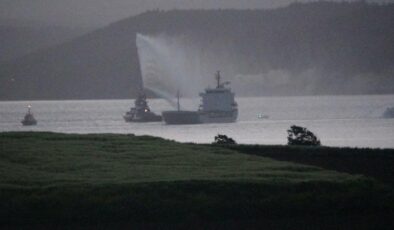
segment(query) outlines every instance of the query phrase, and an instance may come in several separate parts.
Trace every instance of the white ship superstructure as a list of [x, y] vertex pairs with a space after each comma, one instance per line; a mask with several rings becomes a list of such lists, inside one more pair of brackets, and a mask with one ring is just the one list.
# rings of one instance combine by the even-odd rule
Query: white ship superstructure
[[217, 84], [216, 88], [209, 88], [205, 89], [205, 92], [199, 94], [202, 98], [202, 102], [199, 109], [201, 123], [222, 123], [235, 122], [238, 116], [238, 111], [237, 104], [235, 100], [235, 95], [230, 88], [225, 87], [231, 82], [225, 82], [221, 83], [221, 78], [219, 70], [216, 75]]

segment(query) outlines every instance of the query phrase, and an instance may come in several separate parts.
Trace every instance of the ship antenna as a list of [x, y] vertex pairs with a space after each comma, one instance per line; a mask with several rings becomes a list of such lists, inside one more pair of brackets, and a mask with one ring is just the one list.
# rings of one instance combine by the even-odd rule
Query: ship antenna
[[177, 93], [177, 110], [180, 111], [180, 100], [179, 102], [180, 98], [180, 92], [178, 88]]
[[217, 82], [217, 88], [220, 88], [220, 80], [221, 76], [220, 75], [220, 71], [217, 71], [215, 78], [216, 78]]

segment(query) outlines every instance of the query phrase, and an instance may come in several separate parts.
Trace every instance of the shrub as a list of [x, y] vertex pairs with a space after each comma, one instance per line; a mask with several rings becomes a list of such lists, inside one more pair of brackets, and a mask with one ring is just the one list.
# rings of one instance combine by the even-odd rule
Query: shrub
[[321, 144], [320, 140], [315, 136], [315, 134], [310, 131], [306, 128], [294, 125], [293, 126], [292, 125], [288, 131], [287, 129], [288, 135], [288, 145], [295, 145], [314, 146], [320, 146]]
[[235, 140], [225, 135], [218, 134], [215, 138], [214, 144], [236, 144]]

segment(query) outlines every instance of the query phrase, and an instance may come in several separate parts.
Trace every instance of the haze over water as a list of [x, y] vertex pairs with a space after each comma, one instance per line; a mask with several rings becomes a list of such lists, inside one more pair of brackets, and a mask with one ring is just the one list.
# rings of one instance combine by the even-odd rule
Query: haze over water
[[[382, 119], [381, 115], [387, 107], [394, 106], [394, 95], [374, 95], [370, 96], [328, 96], [237, 98], [240, 114], [237, 123], [219, 124], [177, 125], [166, 125], [160, 122], [148, 123], [126, 123], [121, 116], [133, 105], [133, 100], [102, 100], [80, 101], [36, 101], [0, 102], [0, 132], [9, 131], [43, 131], [73, 133], [133, 133], [137, 135], [152, 135], [183, 142], [210, 143], [218, 133], [227, 135], [235, 139], [238, 143], [253, 144], [286, 144], [287, 130], [291, 125], [300, 125], [306, 127], [316, 134], [321, 140], [323, 145], [328, 146], [370, 147], [379, 148], [394, 148], [394, 119]], [[34, 127], [23, 127], [20, 122], [26, 112], [28, 103], [33, 106], [32, 110], [39, 123]], [[159, 113], [164, 110], [172, 109], [168, 102], [162, 99], [149, 99], [149, 105], [154, 112]], [[197, 110], [199, 99], [195, 99], [182, 99], [181, 103], [186, 109]], [[259, 114], [268, 115], [270, 119], [258, 119]]]

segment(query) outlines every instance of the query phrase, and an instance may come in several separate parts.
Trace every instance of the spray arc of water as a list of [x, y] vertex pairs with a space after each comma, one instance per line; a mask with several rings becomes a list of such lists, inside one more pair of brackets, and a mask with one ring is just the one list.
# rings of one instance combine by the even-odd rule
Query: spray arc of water
[[178, 90], [184, 92], [184, 96], [191, 97], [196, 97], [198, 93], [203, 87], [200, 71], [201, 67], [196, 59], [193, 51], [188, 50], [186, 46], [177, 38], [161, 37], [160, 36], [152, 37], [140, 34], [137, 34], [136, 40], [141, 70], [143, 84], [144, 88], [151, 90], [159, 96], [167, 100], [171, 106], [177, 107], [174, 100]]
[[152, 88], [148, 87], [144, 87], [154, 93], [156, 95], [160, 97], [161, 98], [165, 99], [171, 106], [171, 107], [176, 108], [177, 108], [177, 102], [173, 99], [172, 95], [170, 95], [164, 91], [162, 91], [159, 89]]

